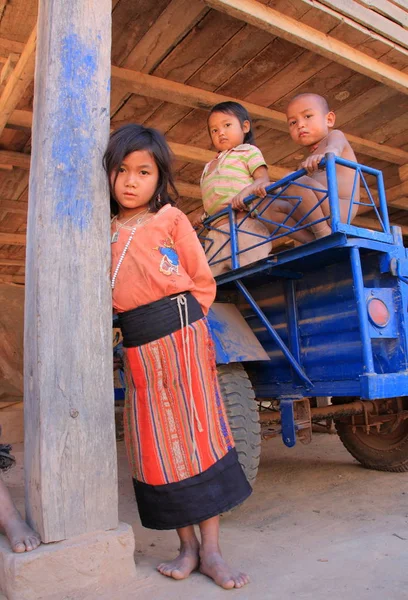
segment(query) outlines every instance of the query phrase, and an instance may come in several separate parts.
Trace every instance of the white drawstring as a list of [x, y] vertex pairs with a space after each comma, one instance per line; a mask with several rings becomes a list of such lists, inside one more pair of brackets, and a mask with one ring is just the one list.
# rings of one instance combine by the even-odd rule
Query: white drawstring
[[[203, 432], [203, 428], [199, 418], [195, 404], [192, 387], [191, 361], [190, 346], [190, 338], [188, 326], [189, 326], [188, 303], [185, 294], [181, 294], [172, 299], [177, 301], [177, 305], [180, 317], [183, 351], [184, 360], [186, 365], [187, 373], [189, 396], [190, 409], [192, 425], [192, 438], [193, 446], [191, 459], [194, 460], [196, 451], [195, 426], [195, 421], [199, 432]], [[183, 316], [183, 305], [184, 307], [184, 319]]]

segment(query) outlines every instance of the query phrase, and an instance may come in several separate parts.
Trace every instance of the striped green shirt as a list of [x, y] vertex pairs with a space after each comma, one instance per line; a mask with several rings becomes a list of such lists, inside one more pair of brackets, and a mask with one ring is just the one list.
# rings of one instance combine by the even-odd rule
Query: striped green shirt
[[[259, 166], [267, 166], [261, 152], [257, 147], [250, 144], [242, 144], [231, 149], [221, 152], [214, 160], [206, 164], [200, 182], [202, 194], [202, 198], [205, 211], [210, 215], [212, 215], [229, 205], [233, 197], [254, 181], [253, 174]], [[209, 172], [211, 165], [212, 167], [215, 160], [216, 166]]]

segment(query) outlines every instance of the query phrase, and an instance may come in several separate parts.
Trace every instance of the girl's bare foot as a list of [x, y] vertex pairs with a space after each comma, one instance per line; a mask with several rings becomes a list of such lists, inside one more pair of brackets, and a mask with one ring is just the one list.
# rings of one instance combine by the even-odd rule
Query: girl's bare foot
[[216, 551], [206, 552], [201, 550], [200, 555], [200, 572], [214, 580], [216, 584], [225, 589], [241, 588], [250, 581], [249, 576], [244, 573], [233, 570], [224, 560], [220, 552]]
[[13, 551], [17, 553], [20, 553], [32, 551], [40, 545], [41, 541], [39, 534], [32, 529], [21, 517], [17, 511], [13, 511], [13, 513], [4, 524], [4, 529]]
[[186, 579], [190, 574], [192, 572], [198, 568], [199, 562], [199, 547], [198, 543], [181, 543], [180, 552], [177, 558], [172, 561], [161, 563], [157, 568], [160, 573], [168, 577], [171, 577], [177, 580]]

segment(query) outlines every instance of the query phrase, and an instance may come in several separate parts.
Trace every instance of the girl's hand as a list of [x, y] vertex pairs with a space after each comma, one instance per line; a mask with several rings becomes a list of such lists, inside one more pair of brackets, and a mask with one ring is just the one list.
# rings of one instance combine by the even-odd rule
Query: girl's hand
[[301, 163], [301, 167], [305, 168], [308, 172], [309, 173], [313, 173], [313, 172], [318, 170], [318, 166], [321, 161], [325, 156], [324, 154], [314, 154], [310, 156], [307, 159]]
[[264, 189], [272, 183], [271, 181], [264, 181], [257, 184], [256, 182], [252, 185], [254, 185], [254, 189], [252, 193], [261, 198], [265, 198], [267, 195], [266, 189]]
[[265, 188], [272, 183], [268, 180], [263, 180], [261, 181], [256, 181], [252, 184], [243, 189], [243, 190], [232, 199], [231, 203], [233, 210], [249, 210], [248, 205], [244, 205], [244, 199], [251, 195], [255, 195], [263, 199], [267, 194]]
[[244, 189], [244, 190], [232, 198], [231, 204], [233, 209], [236, 210], [241, 210], [241, 211], [246, 209], [246, 205], [244, 204], [244, 200], [250, 193], [246, 192], [247, 188]]

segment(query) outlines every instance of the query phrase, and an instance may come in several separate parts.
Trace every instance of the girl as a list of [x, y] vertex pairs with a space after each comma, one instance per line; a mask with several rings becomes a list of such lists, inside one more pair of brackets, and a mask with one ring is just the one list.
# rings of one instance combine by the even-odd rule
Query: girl
[[[160, 574], [182, 580], [197, 568], [225, 589], [240, 588], [249, 581], [247, 575], [232, 570], [223, 560], [219, 546], [219, 514], [243, 502], [252, 491], [239, 464], [217, 381], [214, 350], [205, 316], [215, 296], [215, 284], [199, 241], [186, 216], [176, 208], [168, 190], [176, 194], [172, 176], [170, 151], [162, 135], [155, 130], [137, 125], [126, 125], [113, 133], [104, 157], [104, 165], [109, 178], [112, 210], [112, 284], [114, 309], [118, 314], [123, 336], [127, 390], [125, 413], [125, 439], [141, 521], [145, 527], [156, 529], [176, 529], [180, 540], [180, 553], [175, 560], [159, 565]], [[197, 539], [194, 527], [198, 523], [202, 543]]]
[[[199, 227], [203, 220], [230, 205], [237, 211], [237, 220], [242, 219], [248, 210], [243, 201], [247, 196], [254, 194], [262, 197], [266, 196], [265, 186], [270, 183], [266, 164], [261, 152], [254, 144], [251, 119], [246, 109], [239, 103], [228, 101], [216, 105], [211, 109], [208, 120], [208, 129], [212, 142], [219, 154], [205, 166], [201, 179], [201, 188], [205, 213], [193, 222], [194, 227]], [[210, 224], [221, 231], [209, 230], [208, 237], [207, 259], [215, 261], [229, 257], [231, 253], [229, 241], [229, 225], [227, 217], [222, 217]], [[261, 236], [266, 237], [270, 234], [267, 226], [259, 220], [247, 218], [238, 235], [239, 251], [244, 250], [262, 241]], [[293, 207], [285, 200], [275, 200], [268, 212], [268, 218], [279, 223], [284, 222], [293, 226], [294, 221], [286, 217]], [[260, 246], [246, 251], [238, 255], [241, 267], [265, 257], [271, 252], [272, 246], [271, 242], [266, 242]], [[231, 260], [224, 260], [212, 266], [211, 271], [215, 277], [231, 268]], [[277, 226], [270, 226], [273, 231]]]

